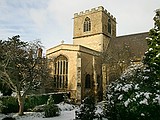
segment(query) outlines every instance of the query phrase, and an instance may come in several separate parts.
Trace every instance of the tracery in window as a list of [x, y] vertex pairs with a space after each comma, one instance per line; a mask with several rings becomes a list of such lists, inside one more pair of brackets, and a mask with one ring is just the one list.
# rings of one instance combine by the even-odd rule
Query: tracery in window
[[108, 19], [108, 33], [112, 34], [111, 33], [111, 21], [112, 20]]
[[91, 31], [91, 22], [89, 17], [86, 17], [84, 23], [84, 30], [83, 28], [84, 32], [89, 31]]
[[61, 55], [57, 57], [54, 62], [54, 88], [61, 89], [67, 88], [68, 86], [68, 60], [65, 56]]

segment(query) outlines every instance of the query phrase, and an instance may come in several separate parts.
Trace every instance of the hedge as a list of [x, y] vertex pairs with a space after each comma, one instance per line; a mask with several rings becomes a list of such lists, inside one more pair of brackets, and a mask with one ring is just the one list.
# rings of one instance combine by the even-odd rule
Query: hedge
[[[25, 102], [24, 105], [24, 111], [29, 111], [33, 109], [34, 107], [39, 105], [46, 104], [49, 97], [51, 95], [54, 100], [55, 104], [57, 104], [63, 101], [64, 101], [64, 97], [63, 97], [65, 93], [50, 93], [50, 94], [34, 95], [30, 95], [26, 96]], [[19, 112], [18, 111], [19, 108], [17, 98], [12, 96], [1, 96], [0, 99], [0, 113], [4, 113], [5, 114], [14, 112], [13, 113]]]

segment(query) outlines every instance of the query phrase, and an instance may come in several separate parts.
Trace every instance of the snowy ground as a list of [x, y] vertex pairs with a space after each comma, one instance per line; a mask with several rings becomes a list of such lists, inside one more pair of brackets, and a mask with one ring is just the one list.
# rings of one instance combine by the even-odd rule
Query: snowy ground
[[[26, 115], [19, 117], [21, 116], [17, 116], [17, 114], [11, 114], [8, 116], [13, 116], [13, 117], [17, 119], [15, 120], [73, 120], [74, 118], [74, 110], [70, 111], [62, 111], [60, 116], [49, 118], [44, 118], [44, 113], [36, 112], [29, 112], [25, 113]], [[0, 117], [1, 119], [5, 117], [5, 115], [0, 114]]]
[[[61, 103], [59, 104], [58, 105], [62, 111], [61, 110], [61, 115], [56, 117], [48, 118], [44, 118], [44, 112], [26, 112], [24, 116], [18, 116], [18, 115], [14, 113], [7, 115], [7, 116], [12, 117], [16, 118], [16, 120], [71, 120], [75, 119], [75, 111], [77, 108], [75, 106], [68, 104]], [[98, 112], [98, 113], [102, 111], [101, 106], [103, 105], [97, 105], [97, 109], [98, 108], [96, 112]], [[3, 119], [5, 117], [6, 117], [6, 115], [2, 114], [0, 114], [0, 118]], [[102, 119], [105, 120], [107, 119]]]

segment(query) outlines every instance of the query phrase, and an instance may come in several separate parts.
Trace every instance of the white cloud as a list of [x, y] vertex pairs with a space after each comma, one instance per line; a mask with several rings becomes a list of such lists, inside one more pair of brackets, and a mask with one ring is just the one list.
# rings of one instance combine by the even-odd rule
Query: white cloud
[[100, 5], [104, 6], [107, 10], [117, 18], [117, 27], [118, 35], [120, 35], [139, 32], [146, 31], [153, 27], [153, 21], [152, 19], [155, 13], [153, 11], [159, 7], [160, 1], [158, 0], [133, 0], [135, 1], [127, 0], [119, 1], [115, 0], [109, 1], [111, 0], [105, 0], [107, 1], [101, 0], [62, 0], [24, 0], [26, 1], [18, 0], [0, 0], [0, 39], [3, 38], [11, 37], [11, 35], [21, 34], [22, 38], [28, 40], [41, 39], [45, 46], [48, 48], [60, 43], [61, 40], [63, 40], [67, 43], [72, 43], [73, 19], [73, 14], [77, 12], [84, 11], [91, 8], [100, 6]]
[[31, 20], [33, 20], [33, 21], [37, 26], [39, 29], [43, 29], [44, 28], [46, 23], [47, 23], [47, 20], [46, 11], [42, 9], [37, 9], [39, 10], [35, 9], [31, 9], [29, 10], [30, 14]]

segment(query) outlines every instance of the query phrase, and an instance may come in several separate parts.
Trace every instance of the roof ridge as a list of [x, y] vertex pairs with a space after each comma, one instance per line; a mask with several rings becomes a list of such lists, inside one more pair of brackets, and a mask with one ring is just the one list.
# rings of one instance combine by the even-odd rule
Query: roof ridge
[[139, 35], [144, 34], [148, 34], [150, 32], [144, 32], [140, 33], [135, 33], [126, 35], [118, 36], [116, 38], [129, 36]]

